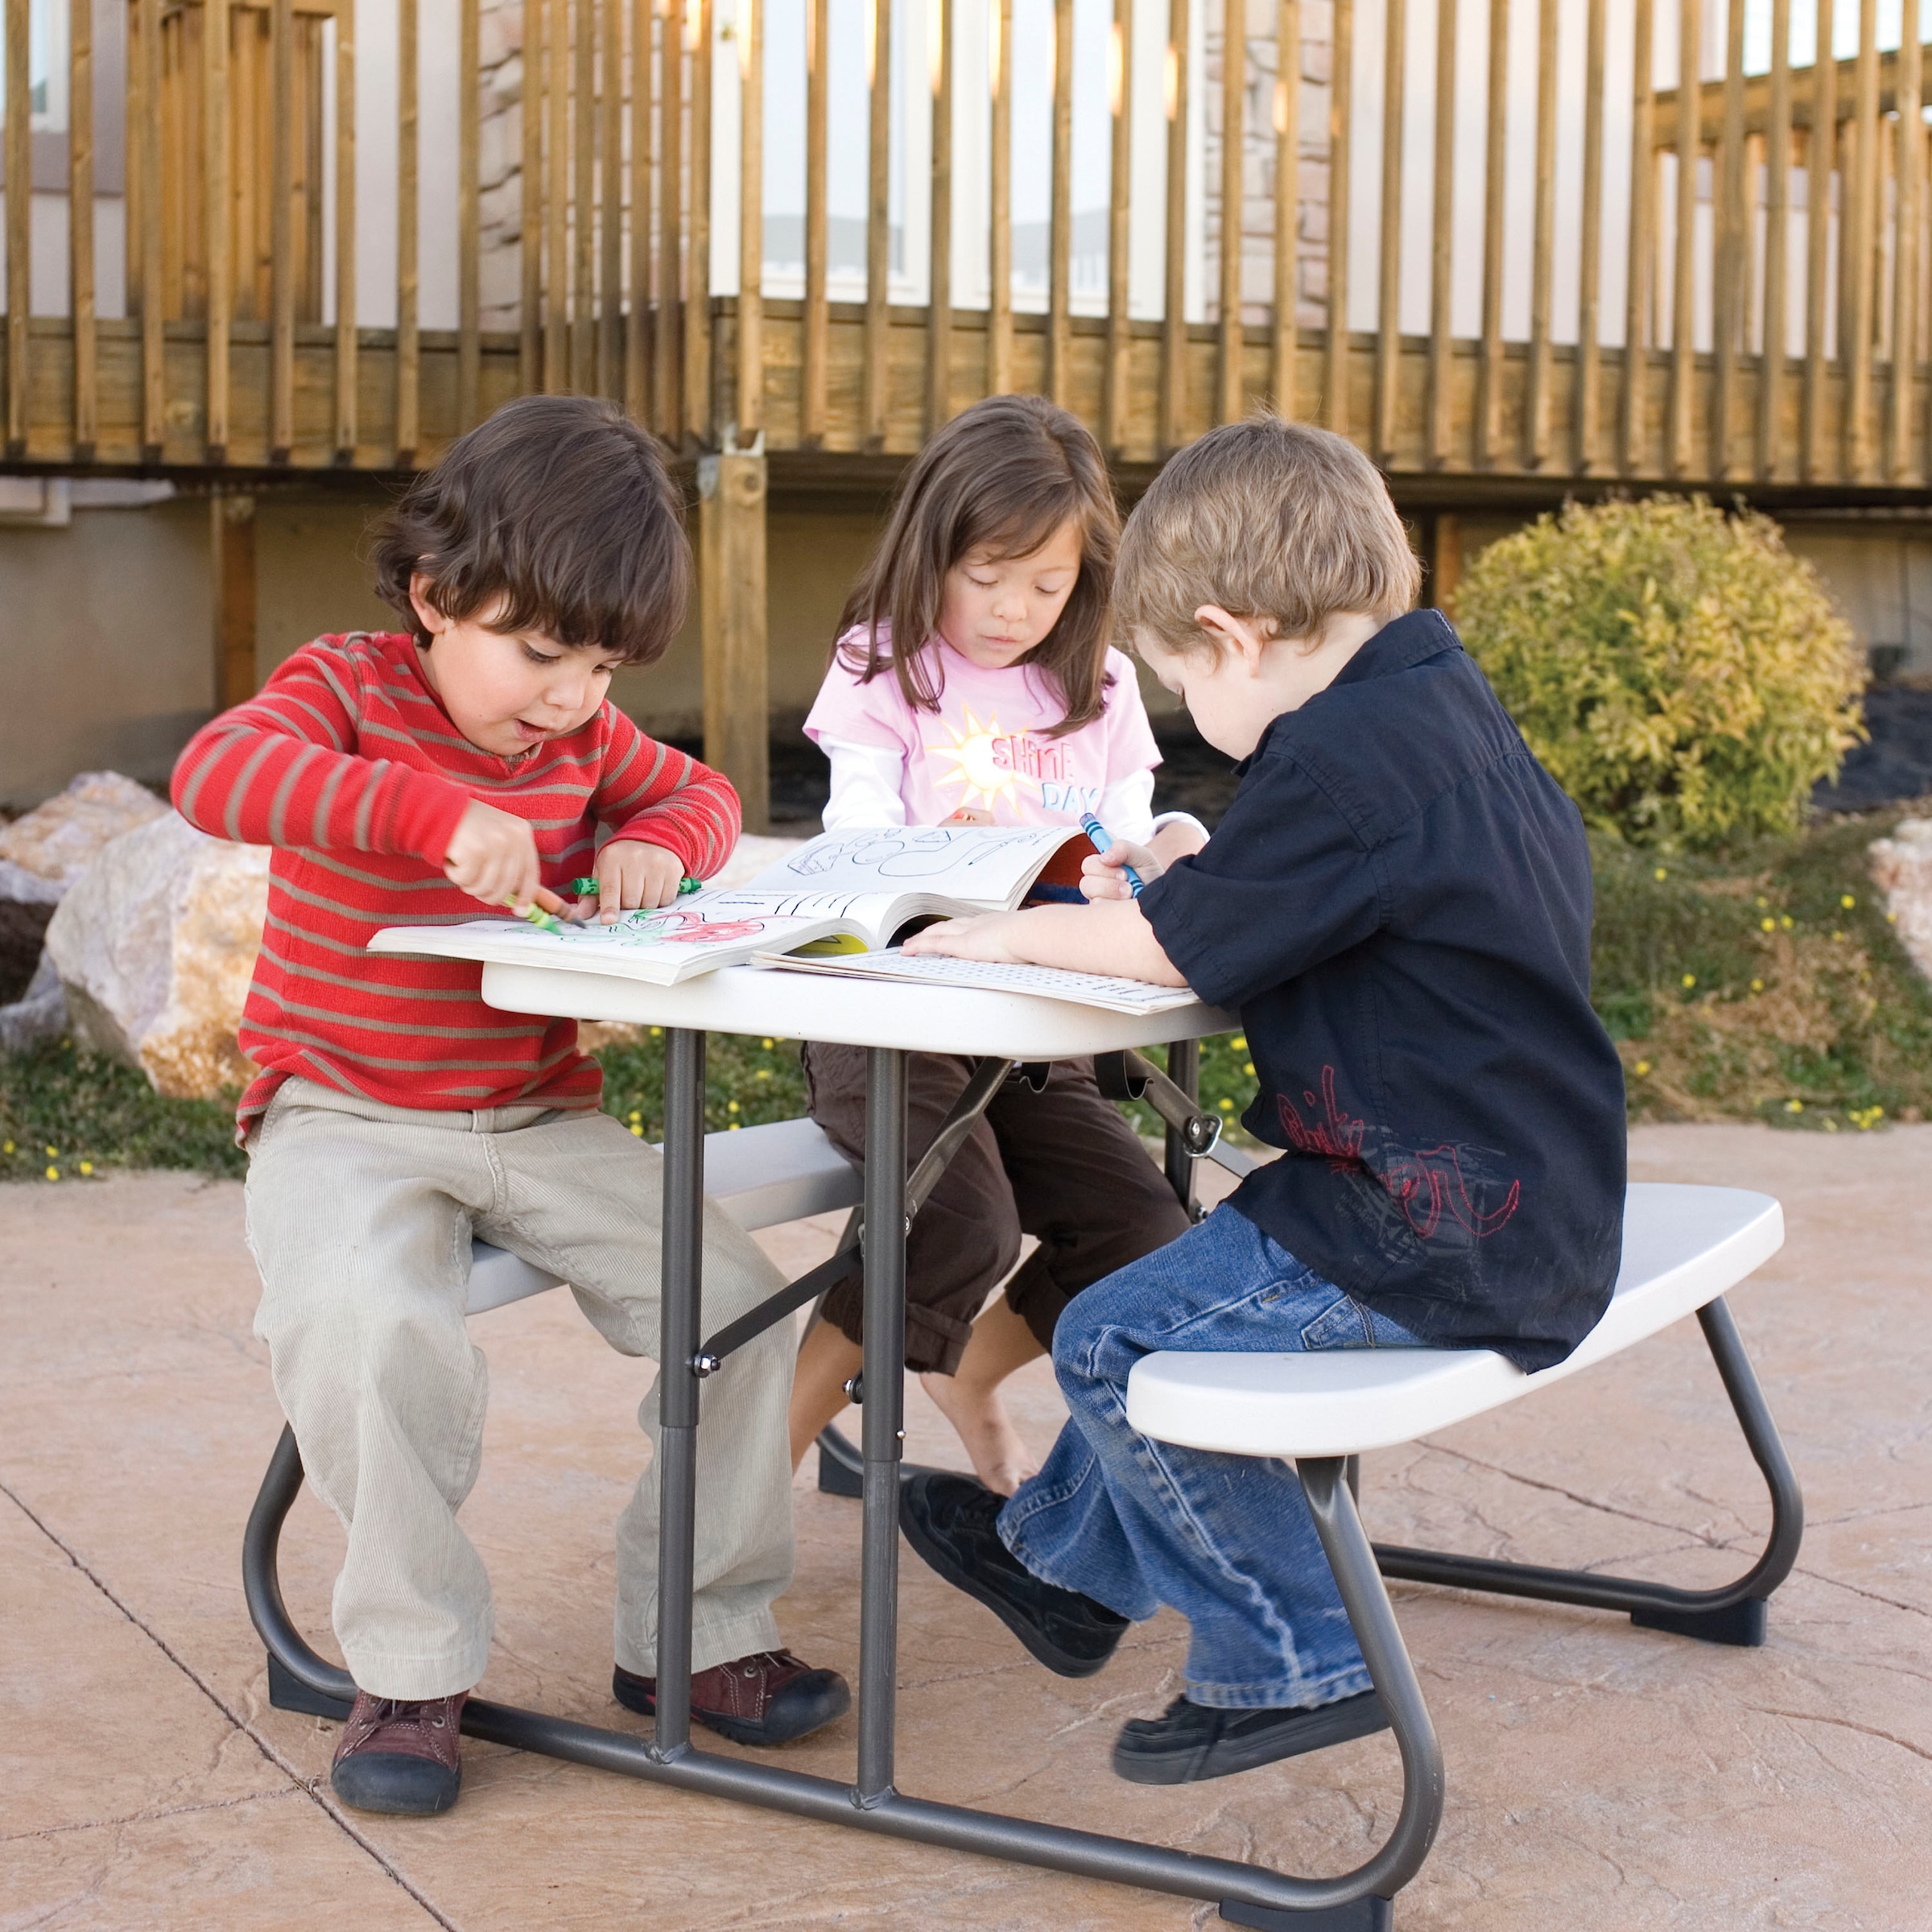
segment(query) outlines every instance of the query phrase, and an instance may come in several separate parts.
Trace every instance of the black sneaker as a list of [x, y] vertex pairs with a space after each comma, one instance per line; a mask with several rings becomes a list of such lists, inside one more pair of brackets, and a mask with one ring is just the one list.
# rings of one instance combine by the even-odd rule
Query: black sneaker
[[1130, 1620], [1079, 1592], [1061, 1588], [1035, 1577], [1009, 1551], [997, 1534], [996, 1521], [1006, 1499], [970, 1478], [942, 1472], [926, 1472], [901, 1486], [900, 1525], [910, 1546], [941, 1577], [993, 1612], [1038, 1662], [1067, 1678], [1091, 1676], [1104, 1666], [1128, 1628]]
[[1121, 1778], [1141, 1784], [1175, 1785], [1224, 1777], [1388, 1729], [1389, 1721], [1379, 1695], [1372, 1690], [1316, 1707], [1224, 1708], [1198, 1706], [1183, 1697], [1176, 1699], [1159, 1719], [1129, 1720], [1125, 1726], [1114, 1748], [1113, 1767]]

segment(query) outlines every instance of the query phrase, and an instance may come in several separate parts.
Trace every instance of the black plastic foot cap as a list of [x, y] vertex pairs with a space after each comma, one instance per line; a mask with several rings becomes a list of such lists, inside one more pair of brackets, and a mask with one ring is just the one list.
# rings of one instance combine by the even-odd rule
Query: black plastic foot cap
[[1761, 1647], [1766, 1641], [1768, 1604], [1765, 1599], [1749, 1599], [1720, 1609], [1697, 1612], [1681, 1612], [1666, 1609], [1633, 1610], [1630, 1616], [1633, 1624], [1707, 1642], [1741, 1647]]
[[267, 1656], [267, 1679], [270, 1705], [274, 1708], [336, 1720], [346, 1719], [353, 1706], [353, 1696], [336, 1697], [316, 1690], [301, 1682], [271, 1653]]
[[1393, 1900], [1371, 1895], [1343, 1905], [1302, 1911], [1222, 1901], [1218, 1908], [1220, 1918], [1228, 1924], [1259, 1929], [1259, 1932], [1393, 1932]]

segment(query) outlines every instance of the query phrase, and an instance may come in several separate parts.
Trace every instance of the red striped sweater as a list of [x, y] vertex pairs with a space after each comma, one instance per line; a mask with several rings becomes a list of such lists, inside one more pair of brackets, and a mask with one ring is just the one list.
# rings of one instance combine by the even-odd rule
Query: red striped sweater
[[666, 847], [696, 877], [715, 873], [735, 844], [741, 821], [737, 795], [722, 775], [646, 736], [608, 700], [580, 730], [510, 759], [479, 749], [460, 735], [419, 672], [416, 644], [407, 635], [361, 634], [318, 638], [283, 663], [255, 699], [218, 716], [195, 736], [176, 764], [171, 794], [183, 816], [213, 836], [273, 847], [266, 929], [238, 1038], [262, 1072], [241, 1099], [237, 1125], [243, 1133], [291, 1075], [390, 1104], [428, 1109], [485, 1108], [519, 1103], [594, 1107], [601, 1092], [601, 1070], [577, 1048], [575, 1022], [517, 1017], [482, 1004], [478, 964], [369, 954], [366, 940], [386, 924], [467, 922], [488, 914], [444, 877], [442, 864], [458, 819], [473, 797], [531, 823], [545, 885], [559, 890], [592, 865], [597, 828]]

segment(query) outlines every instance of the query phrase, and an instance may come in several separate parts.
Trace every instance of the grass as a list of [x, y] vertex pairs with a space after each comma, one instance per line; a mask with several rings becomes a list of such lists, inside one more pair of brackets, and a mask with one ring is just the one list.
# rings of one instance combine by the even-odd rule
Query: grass
[[[1658, 856], [1601, 840], [1595, 847], [1597, 919], [1592, 956], [1596, 1003], [1624, 1059], [1632, 1121], [1764, 1120], [1781, 1126], [1857, 1132], [1932, 1117], [1932, 988], [1912, 967], [1866, 874], [1865, 847], [1897, 822], [1895, 812], [1828, 821], [1798, 836], [1712, 857]], [[233, 1101], [163, 1100], [134, 1070], [84, 1054], [64, 1040], [21, 1056], [0, 1056], [0, 1179], [88, 1179], [114, 1168], [173, 1167], [232, 1178], [245, 1171], [246, 1158], [233, 1143]], [[713, 1131], [798, 1117], [806, 1109], [797, 1043], [775, 1037], [712, 1036], [708, 1050], [706, 1126]], [[651, 1029], [595, 1046], [605, 1075], [605, 1108], [651, 1140], [663, 1135], [663, 1042]], [[1202, 1042], [1202, 1100], [1232, 1124], [1253, 1099], [1256, 1083], [1244, 1038], [1236, 1034]], [[1144, 1104], [1129, 1111], [1142, 1133], [1158, 1133], [1158, 1119]]]

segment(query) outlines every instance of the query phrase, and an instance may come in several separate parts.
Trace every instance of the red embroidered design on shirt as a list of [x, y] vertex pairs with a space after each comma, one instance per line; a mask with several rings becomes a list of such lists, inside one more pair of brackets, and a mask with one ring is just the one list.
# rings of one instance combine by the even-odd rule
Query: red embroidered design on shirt
[[1286, 1095], [1277, 1095], [1278, 1113], [1285, 1136], [1297, 1153], [1327, 1158], [1334, 1172], [1358, 1167], [1378, 1182], [1401, 1208], [1414, 1230], [1425, 1241], [1436, 1234], [1445, 1211], [1462, 1227], [1481, 1240], [1497, 1232], [1512, 1218], [1521, 1202], [1521, 1182], [1513, 1179], [1501, 1206], [1487, 1213], [1480, 1211], [1471, 1199], [1457, 1148], [1448, 1143], [1401, 1158], [1385, 1174], [1377, 1174], [1363, 1155], [1367, 1124], [1364, 1118], [1349, 1115], [1338, 1100], [1335, 1068], [1325, 1064], [1321, 1077], [1319, 1100], [1314, 1092], [1304, 1089], [1302, 1098], [1312, 1117], [1307, 1119]]

